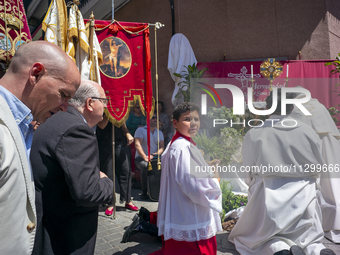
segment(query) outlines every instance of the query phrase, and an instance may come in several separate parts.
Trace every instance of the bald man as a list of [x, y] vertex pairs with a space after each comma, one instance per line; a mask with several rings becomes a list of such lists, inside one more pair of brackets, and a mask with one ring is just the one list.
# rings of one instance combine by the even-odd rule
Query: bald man
[[71, 59], [58, 47], [48, 42], [41, 41], [30, 43], [20, 46], [13, 58], [7, 72], [0, 80], [0, 254], [31, 254], [34, 242], [36, 227], [36, 214], [33, 178], [29, 162], [29, 155], [33, 134], [33, 127], [30, 123], [33, 119], [42, 123], [55, 112], [67, 110], [68, 101], [75, 93], [80, 83], [80, 77], [78, 69]]
[[98, 205], [112, 202], [113, 182], [99, 170], [99, 152], [96, 137], [92, 129], [98, 122], [103, 120], [103, 113], [108, 101], [102, 87], [96, 83], [90, 81], [82, 80], [81, 85], [74, 96], [69, 102], [68, 112], [60, 112], [54, 115], [43, 124], [35, 131], [32, 145], [31, 158], [36, 194], [37, 218], [37, 231], [33, 253], [37, 255], [46, 254], [66, 254], [93, 255], [95, 246], [98, 218]]

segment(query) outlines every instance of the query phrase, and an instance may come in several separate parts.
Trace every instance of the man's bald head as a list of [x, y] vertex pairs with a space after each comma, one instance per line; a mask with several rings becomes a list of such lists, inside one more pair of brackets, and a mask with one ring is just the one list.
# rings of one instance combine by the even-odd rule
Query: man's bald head
[[31, 67], [33, 63], [39, 62], [45, 65], [46, 69], [50, 75], [54, 76], [59, 74], [67, 69], [73, 62], [71, 58], [57, 46], [49, 42], [43, 41], [36, 41], [23, 45], [19, 47], [14, 56], [9, 67], [8, 72], [12, 72], [16, 74], [20, 73], [26, 69]]
[[80, 75], [77, 67], [71, 58], [57, 46], [51, 43], [44, 41], [36, 41], [20, 46], [17, 50], [5, 75], [0, 79], [0, 85], [5, 88], [14, 95], [30, 109], [34, 119], [42, 123], [54, 113], [60, 110], [67, 111], [68, 99], [72, 98], [80, 84]]

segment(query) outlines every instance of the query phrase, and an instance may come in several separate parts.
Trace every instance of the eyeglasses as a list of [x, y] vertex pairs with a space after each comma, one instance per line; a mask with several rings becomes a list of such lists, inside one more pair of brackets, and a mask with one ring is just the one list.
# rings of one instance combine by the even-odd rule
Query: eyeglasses
[[157, 117], [155, 116], [153, 116], [152, 119], [157, 119]]
[[102, 102], [106, 107], [108, 103], [108, 99], [106, 98], [92, 97], [91, 98], [91, 99], [98, 100]]

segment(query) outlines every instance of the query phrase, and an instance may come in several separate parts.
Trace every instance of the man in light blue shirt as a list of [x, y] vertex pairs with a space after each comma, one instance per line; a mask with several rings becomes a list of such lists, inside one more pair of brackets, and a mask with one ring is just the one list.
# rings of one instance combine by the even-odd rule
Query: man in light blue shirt
[[29, 152], [31, 148], [31, 146], [33, 135], [33, 126], [31, 125], [30, 124], [33, 119], [33, 115], [31, 113], [30, 109], [11, 93], [6, 89], [0, 85], [0, 96], [2, 96], [5, 100], [11, 111], [20, 131], [21, 137], [26, 146], [27, 157], [29, 160]]
[[[147, 190], [147, 182], [148, 160], [147, 133], [147, 126], [144, 126], [137, 129], [135, 133], [135, 146], [136, 150], [135, 161], [137, 168], [141, 170], [141, 181], [142, 191], [141, 198], [144, 200], [148, 199]], [[161, 155], [164, 150], [164, 140], [163, 133], [156, 128], [157, 124], [157, 116], [153, 115], [152, 119], [150, 121], [150, 160], [152, 160], [154, 156]], [[158, 132], [159, 134], [159, 150], [158, 147]]]
[[36, 217], [34, 183], [30, 169], [29, 158], [33, 134], [33, 126], [29, 123], [33, 120], [42, 123], [55, 112], [67, 110], [68, 101], [74, 94], [80, 85], [80, 74], [74, 62], [56, 45], [43, 41], [36, 41], [20, 46], [16, 52], [6, 73], [0, 80], [0, 254], [31, 254], [35, 237]]

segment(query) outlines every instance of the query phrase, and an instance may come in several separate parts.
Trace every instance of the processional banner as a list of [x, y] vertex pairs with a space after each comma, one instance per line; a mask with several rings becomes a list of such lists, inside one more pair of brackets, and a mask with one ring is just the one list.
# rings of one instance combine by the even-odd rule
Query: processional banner
[[129, 113], [129, 107], [133, 106], [133, 103], [138, 101], [143, 113], [148, 119], [153, 110], [152, 105], [151, 61], [149, 37], [149, 25], [144, 23], [116, 22], [95, 20], [95, 24], [96, 32], [103, 56], [103, 61], [100, 66], [101, 84], [109, 101], [106, 114], [111, 122], [119, 128], [127, 120]]
[[31, 41], [31, 35], [27, 23], [26, 16], [23, 5], [22, 0], [0, 0], [0, 61], [9, 64], [9, 62], [14, 55], [19, 46], [28, 42]]

